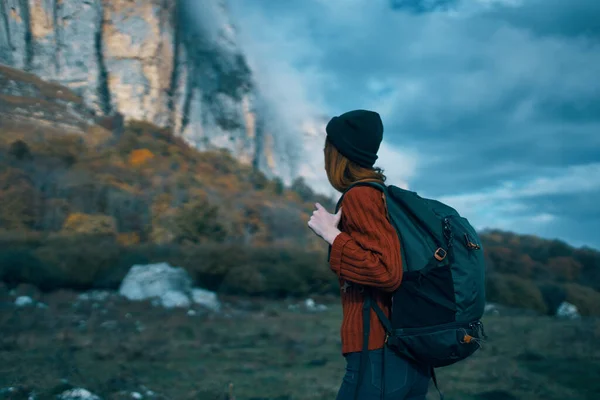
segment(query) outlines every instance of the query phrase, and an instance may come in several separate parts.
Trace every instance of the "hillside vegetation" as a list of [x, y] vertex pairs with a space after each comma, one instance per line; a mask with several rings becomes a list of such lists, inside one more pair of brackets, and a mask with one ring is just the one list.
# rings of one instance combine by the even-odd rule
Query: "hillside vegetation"
[[554, 313], [563, 300], [575, 304], [583, 315], [600, 315], [600, 252], [590, 248], [574, 248], [559, 240], [547, 240], [529, 235], [518, 235], [513, 233], [493, 230], [480, 233], [486, 256], [487, 276], [487, 297], [489, 301], [516, 307], [530, 308], [543, 313]]
[[120, 137], [111, 139], [109, 144], [89, 145], [83, 136], [66, 134], [46, 137], [38, 142], [23, 135], [0, 149], [0, 276], [8, 283], [29, 282], [48, 290], [57, 287], [115, 287], [129, 267], [135, 263], [166, 261], [187, 267], [204, 287], [258, 294], [316, 290], [331, 283], [331, 274], [327, 271], [324, 245], [305, 226], [314, 201], [319, 201], [331, 209], [331, 200], [317, 196], [299, 179], [289, 189], [278, 179], [271, 180], [249, 166], [242, 165], [224, 151], [197, 152], [164, 130], [138, 121], [127, 125]]

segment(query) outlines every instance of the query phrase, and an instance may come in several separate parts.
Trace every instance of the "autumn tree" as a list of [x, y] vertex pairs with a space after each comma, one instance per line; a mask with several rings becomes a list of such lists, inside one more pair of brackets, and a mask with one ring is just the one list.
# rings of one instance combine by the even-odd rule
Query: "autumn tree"
[[263, 205], [260, 199], [255, 198], [245, 199], [242, 214], [244, 242], [248, 244], [254, 243], [257, 244], [264, 244], [270, 240], [270, 232], [264, 221], [263, 214]]
[[224, 224], [221, 220], [218, 206], [210, 204], [205, 198], [198, 198], [184, 205], [176, 214], [173, 220], [174, 225], [173, 228], [175, 242], [182, 244], [191, 243], [197, 244], [207, 242], [222, 242], [228, 234]]
[[136, 149], [132, 151], [129, 155], [129, 164], [134, 167], [138, 167], [144, 165], [148, 163], [155, 157], [153, 153], [149, 150], [145, 148], [141, 149]]
[[74, 234], [104, 234], [113, 235], [117, 232], [115, 220], [111, 217], [106, 215], [92, 215], [81, 213], [72, 213], [65, 221], [63, 227], [63, 232]]
[[36, 194], [30, 178], [24, 172], [14, 168], [8, 168], [0, 173], [0, 227], [11, 230], [16, 230], [29, 229], [35, 224], [36, 211], [34, 207], [34, 201]]

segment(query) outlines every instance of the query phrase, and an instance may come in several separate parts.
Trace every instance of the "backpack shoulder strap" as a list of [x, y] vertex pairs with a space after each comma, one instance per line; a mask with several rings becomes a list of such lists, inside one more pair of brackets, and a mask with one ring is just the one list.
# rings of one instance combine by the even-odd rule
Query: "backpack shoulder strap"
[[395, 201], [394, 204], [400, 206], [403, 212], [410, 217], [413, 222], [421, 226], [429, 235], [437, 247], [445, 248], [444, 243], [445, 239], [441, 231], [441, 221], [430, 208], [424, 199], [417, 195], [417, 193], [394, 186], [388, 190]]
[[381, 191], [387, 196], [387, 187], [382, 181], [374, 179], [363, 179], [365, 180], [360, 180], [351, 184], [342, 194], [336, 205], [336, 209], [335, 212], [337, 213], [344, 197], [346, 193], [354, 187], [359, 186], [368, 186], [373, 187]]
[[[361, 180], [353, 183], [343, 192], [338, 201], [335, 208], [335, 213], [337, 213], [342, 203], [344, 197], [347, 192], [351, 189], [356, 186], [369, 186], [374, 187], [380, 190], [384, 193], [384, 202], [386, 209], [386, 215], [389, 220], [389, 212], [388, 212], [386, 199], [387, 193], [387, 186], [379, 180], [373, 179], [364, 179], [366, 180]], [[328, 260], [330, 259], [331, 245], [329, 245], [328, 256]]]

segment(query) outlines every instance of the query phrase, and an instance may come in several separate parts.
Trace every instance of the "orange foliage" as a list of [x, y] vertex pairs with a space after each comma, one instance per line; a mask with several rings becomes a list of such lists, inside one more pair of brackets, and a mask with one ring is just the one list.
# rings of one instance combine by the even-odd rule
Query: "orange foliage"
[[137, 149], [132, 151], [129, 156], [129, 164], [133, 166], [139, 166], [144, 164], [155, 157], [153, 153], [149, 150], [144, 148], [145, 149]]
[[68, 216], [63, 225], [63, 231], [71, 233], [96, 234], [104, 233], [112, 234], [116, 233], [116, 224], [113, 217], [105, 215], [93, 215], [82, 213], [73, 213]]
[[140, 243], [140, 237], [138, 233], [136, 232], [128, 232], [126, 233], [119, 233], [117, 236], [117, 242], [123, 246], [130, 246], [135, 245]]

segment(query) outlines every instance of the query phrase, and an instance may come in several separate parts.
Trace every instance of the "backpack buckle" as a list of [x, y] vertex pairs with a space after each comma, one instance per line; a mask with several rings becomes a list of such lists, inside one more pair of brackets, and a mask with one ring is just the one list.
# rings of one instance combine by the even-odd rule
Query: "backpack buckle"
[[434, 254], [435, 259], [439, 261], [443, 261], [445, 258], [447, 254], [446, 250], [445, 250], [441, 247], [437, 249]]
[[478, 250], [480, 249], [480, 245], [479, 245], [476, 243], [472, 242], [468, 234], [463, 235], [465, 236], [466, 244], [469, 249]]

